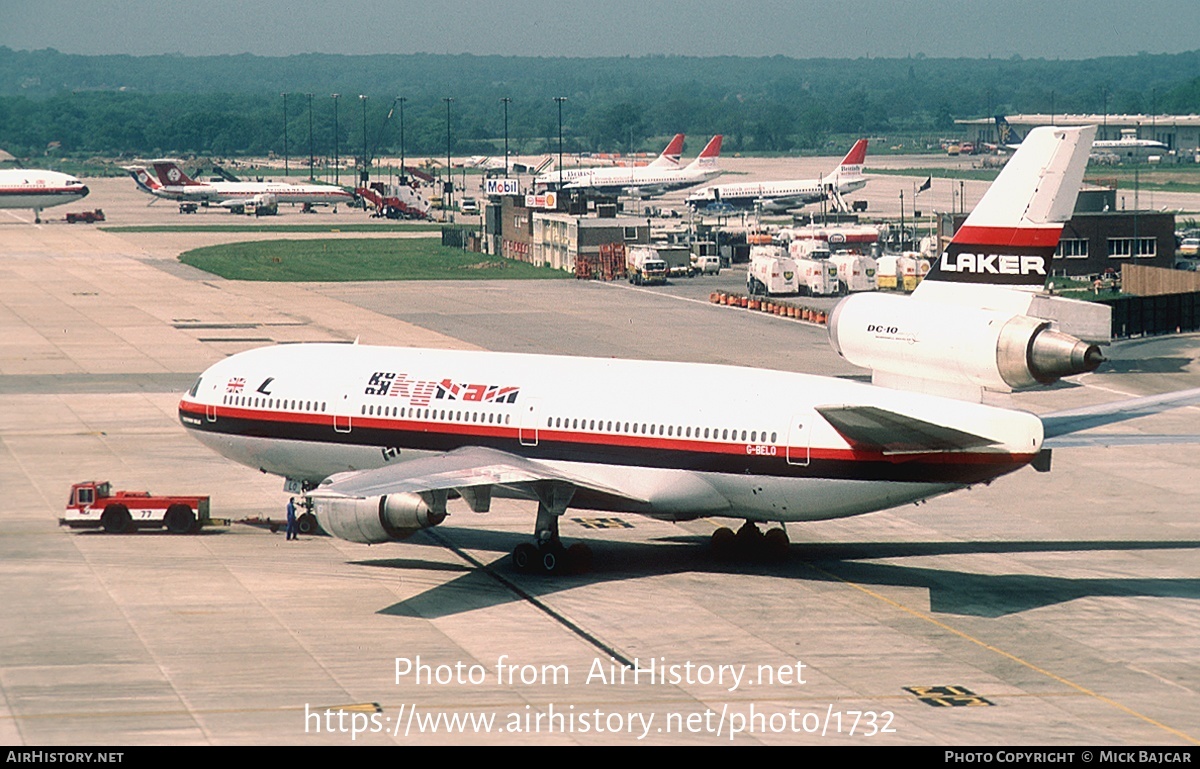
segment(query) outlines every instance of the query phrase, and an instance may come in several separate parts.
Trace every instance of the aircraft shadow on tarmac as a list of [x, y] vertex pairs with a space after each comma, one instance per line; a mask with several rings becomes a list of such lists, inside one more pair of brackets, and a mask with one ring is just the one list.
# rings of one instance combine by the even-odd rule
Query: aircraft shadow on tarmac
[[1155, 357], [1153, 358], [1125, 359], [1116, 359], [1108, 361], [1105, 365], [1105, 373], [1121, 374], [1142, 373], [1160, 373], [1165, 374], [1185, 372], [1187, 366], [1195, 362], [1192, 358], [1184, 357]]
[[[552, 577], [516, 574], [507, 556], [481, 568], [402, 558], [357, 561], [353, 563], [379, 568], [463, 571], [457, 579], [385, 608], [378, 613], [431, 619], [520, 600], [533, 600], [584, 585], [679, 573], [752, 574], [768, 578], [814, 582], [844, 582], [862, 586], [923, 588], [928, 591], [932, 612], [994, 618], [1085, 597], [1141, 597], [1200, 598], [1200, 578], [1070, 578], [1025, 574], [991, 574], [873, 562], [878, 559], [951, 555], [1200, 549], [1200, 541], [1044, 541], [860, 543], [793, 543], [784, 559], [764, 561], [715, 559], [703, 537], [682, 536], [637, 543], [588, 539], [595, 555], [593, 568], [585, 574]], [[507, 552], [528, 538], [515, 533], [457, 529], [453, 531], [454, 549]]]

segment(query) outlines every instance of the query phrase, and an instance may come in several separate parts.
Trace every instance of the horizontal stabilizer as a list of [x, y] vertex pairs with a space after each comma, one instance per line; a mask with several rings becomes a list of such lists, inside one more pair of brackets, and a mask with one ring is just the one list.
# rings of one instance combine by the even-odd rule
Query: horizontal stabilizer
[[1100, 447], [1104, 448], [1138, 446], [1188, 445], [1200, 444], [1200, 434], [1189, 434], [1090, 433], [1065, 435], [1044, 440], [1044, 447], [1057, 449], [1064, 448]]
[[365, 498], [389, 494], [443, 490], [481, 486], [501, 486], [520, 489], [538, 481], [557, 481], [621, 499], [644, 504], [648, 501], [568, 473], [562, 472], [542, 463], [505, 452], [481, 447], [467, 447], [444, 454], [401, 462], [376, 469], [338, 473], [327, 479], [311, 494], [315, 497], [338, 496]]
[[817, 411], [849, 442], [856, 448], [879, 451], [888, 454], [959, 451], [982, 448], [997, 443], [991, 439], [872, 406], [829, 405], [816, 407]]
[[1044, 427], [1044, 435], [1048, 439], [1123, 421], [1138, 418], [1189, 405], [1200, 405], [1200, 387], [1161, 395], [1150, 396], [1052, 413], [1041, 417]]

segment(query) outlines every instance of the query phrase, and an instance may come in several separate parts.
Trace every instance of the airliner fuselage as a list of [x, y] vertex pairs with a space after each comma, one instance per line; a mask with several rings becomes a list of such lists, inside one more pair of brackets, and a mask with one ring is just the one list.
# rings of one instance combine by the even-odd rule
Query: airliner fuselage
[[[321, 344], [268, 347], [235, 355], [210, 367], [179, 405], [180, 421], [206, 445], [240, 463], [313, 486], [335, 473], [373, 469], [469, 447], [490, 449], [541, 463], [581, 480], [570, 506], [629, 512], [676, 520], [712, 515], [759, 521], [803, 521], [855, 515], [922, 499], [1003, 475], [1029, 463], [1041, 448], [1041, 422], [1031, 414], [880, 388], [856, 382], [777, 371], [703, 364]], [[990, 446], [971, 451], [887, 451], [851, 445], [815, 408], [848, 405], [872, 407], [990, 439]]]

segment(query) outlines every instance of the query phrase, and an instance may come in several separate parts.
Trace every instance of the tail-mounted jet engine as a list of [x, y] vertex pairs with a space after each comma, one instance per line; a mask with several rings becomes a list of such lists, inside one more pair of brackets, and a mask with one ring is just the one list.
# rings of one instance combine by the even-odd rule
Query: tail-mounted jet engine
[[829, 333], [833, 348], [851, 364], [874, 370], [877, 380], [891, 376], [969, 386], [1003, 392], [1039, 384], [1051, 384], [1062, 377], [1093, 371], [1105, 360], [1098, 347], [1051, 328], [1047, 320], [1009, 312], [982, 310], [904, 297], [862, 293], [841, 301], [830, 316]]

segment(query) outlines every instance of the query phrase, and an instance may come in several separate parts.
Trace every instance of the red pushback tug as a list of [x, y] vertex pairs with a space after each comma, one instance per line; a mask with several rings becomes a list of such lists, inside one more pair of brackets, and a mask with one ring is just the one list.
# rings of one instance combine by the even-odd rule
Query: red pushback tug
[[209, 515], [209, 496], [152, 496], [149, 492], [135, 491], [113, 491], [109, 482], [90, 481], [73, 484], [64, 517], [58, 523], [71, 528], [101, 528], [108, 533], [123, 533], [142, 528], [165, 528], [173, 534], [193, 533], [207, 525], [228, 525], [227, 521], [212, 520]]

